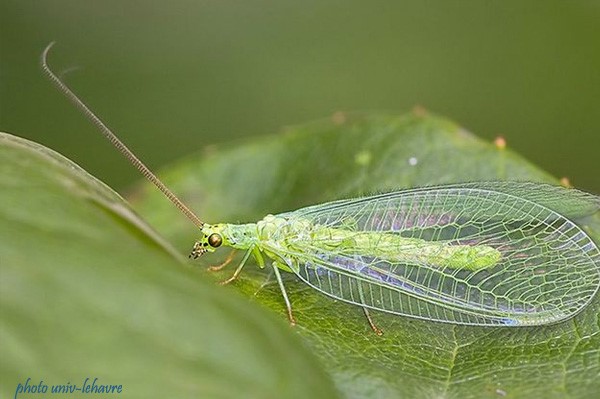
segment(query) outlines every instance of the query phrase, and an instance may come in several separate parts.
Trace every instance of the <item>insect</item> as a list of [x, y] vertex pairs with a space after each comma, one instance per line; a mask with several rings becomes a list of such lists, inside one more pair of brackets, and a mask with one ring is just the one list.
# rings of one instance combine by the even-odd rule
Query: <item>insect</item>
[[205, 224], [161, 182], [49, 68], [47, 58], [52, 42], [42, 53], [41, 65], [49, 78], [151, 182], [157, 186], [200, 230], [200, 237], [193, 246], [190, 257], [195, 258], [223, 247], [245, 250], [245, 254], [228, 282], [236, 279], [251, 256], [260, 268], [271, 266], [282, 293], [290, 322], [295, 323], [291, 305], [282, 280], [281, 271], [293, 273], [303, 282], [328, 296], [362, 307], [373, 330], [382, 333], [371, 320], [367, 309], [434, 321], [468, 325], [505, 326], [545, 325], [568, 319], [584, 308], [597, 293], [600, 285], [600, 252], [597, 245], [572, 219], [594, 214], [600, 210], [600, 197], [577, 190], [537, 183], [515, 182], [479, 182], [419, 188], [326, 203], [276, 215], [268, 215], [258, 222], [245, 224]]

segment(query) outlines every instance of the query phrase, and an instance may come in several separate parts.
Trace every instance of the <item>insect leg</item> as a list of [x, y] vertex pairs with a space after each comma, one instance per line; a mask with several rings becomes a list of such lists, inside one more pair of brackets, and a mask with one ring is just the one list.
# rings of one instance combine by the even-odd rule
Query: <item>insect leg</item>
[[257, 246], [252, 247], [254, 248], [250, 248], [250, 250], [254, 256], [256, 261], [258, 265], [261, 269], [265, 267], [265, 263], [264, 258], [260, 250]]
[[239, 265], [233, 274], [230, 278], [219, 283], [219, 284], [224, 285], [228, 284], [233, 281], [238, 277], [241, 272], [243, 267], [247, 261], [252, 252], [252, 249], [251, 249], [247, 251]]
[[208, 267], [207, 271], [208, 270], [212, 272], [213, 271], [217, 271], [221, 270], [230, 263], [233, 259], [236, 252], [235, 248], [234, 250], [231, 250], [225, 261], [218, 265]]
[[[375, 333], [375, 334], [379, 336], [383, 335], [383, 331], [376, 326], [371, 317], [367, 308], [367, 307], [363, 306], [362, 308], [364, 313], [371, 328]], [[361, 285], [359, 283], [358, 285], [358, 290], [361, 302], [362, 303], [364, 304], [364, 296]]]
[[287, 308], [288, 316], [289, 321], [292, 326], [296, 324], [295, 320], [293, 316], [292, 311], [291, 304], [288, 297], [279, 271], [277, 266], [275, 262], [273, 262], [272, 266], [277, 280], [284, 299]]
[[366, 307], [362, 307], [363, 311], [372, 330], [374, 331], [376, 335], [381, 336], [383, 335], [383, 331], [376, 326], [373, 321]]

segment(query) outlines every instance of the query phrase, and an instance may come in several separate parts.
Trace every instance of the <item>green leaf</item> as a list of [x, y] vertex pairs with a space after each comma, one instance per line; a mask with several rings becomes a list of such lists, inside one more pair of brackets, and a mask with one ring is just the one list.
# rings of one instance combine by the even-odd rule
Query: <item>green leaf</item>
[[[99, 378], [97, 384], [122, 385], [123, 395], [90, 395], [96, 397], [158, 398], [304, 398], [337, 395], [329, 377], [285, 321], [253, 305], [231, 289], [216, 287], [203, 270], [191, 266], [143, 222], [116, 193], [61, 156], [39, 145], [10, 135], [0, 134], [0, 374], [1, 378], [0, 397], [13, 398], [18, 385], [31, 378], [30, 385], [76, 384], [80, 387], [86, 378]], [[45, 395], [21, 395], [17, 397], [86, 397], [86, 394], [52, 395]]]
[[[440, 118], [420, 113], [399, 117], [370, 115], [353, 117], [338, 114], [334, 119], [292, 128], [282, 134], [224, 147], [207, 147], [200, 153], [173, 166], [161, 176], [208, 223], [256, 221], [269, 213], [276, 213], [330, 200], [407, 187], [449, 182], [508, 179], [558, 183], [553, 178], [508, 149], [483, 142], [455, 124]], [[499, 328], [459, 326], [417, 320], [379, 313], [374, 315], [375, 322], [386, 333], [381, 338], [372, 332], [359, 308], [337, 302], [305, 286], [292, 275], [287, 275], [285, 281], [298, 324], [294, 330], [321, 360], [341, 391], [349, 398], [388, 397], [428, 398], [432, 397], [489, 398], [505, 397], [518, 398], [594, 398], [600, 390], [600, 336], [598, 323], [600, 306], [598, 298], [575, 318], [559, 324], [541, 327]], [[137, 195], [138, 210], [182, 251], [189, 251], [196, 235], [193, 228], [154, 188], [146, 186]], [[274, 278], [249, 264], [233, 286], [254, 302], [272, 310], [285, 321], [285, 307]], [[600, 222], [597, 214], [581, 222], [597, 242], [600, 236]], [[200, 264], [217, 264], [228, 254], [224, 252], [203, 258]], [[230, 275], [230, 269], [215, 277], [222, 280]]]

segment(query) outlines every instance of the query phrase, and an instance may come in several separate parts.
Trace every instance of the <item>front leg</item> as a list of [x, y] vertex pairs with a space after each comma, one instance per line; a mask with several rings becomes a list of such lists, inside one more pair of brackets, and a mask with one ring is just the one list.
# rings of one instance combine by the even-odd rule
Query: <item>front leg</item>
[[254, 248], [252, 248], [247, 251], [239, 265], [236, 269], [232, 276], [226, 280], [220, 282], [219, 284], [221, 285], [225, 285], [230, 283], [236, 279], [238, 277], [247, 261], [249, 259], [250, 255], [254, 253]]
[[225, 261], [218, 265], [211, 266], [206, 270], [213, 272], [222, 270], [225, 267], [232, 261], [236, 252], [235, 248], [234, 250], [231, 250]]

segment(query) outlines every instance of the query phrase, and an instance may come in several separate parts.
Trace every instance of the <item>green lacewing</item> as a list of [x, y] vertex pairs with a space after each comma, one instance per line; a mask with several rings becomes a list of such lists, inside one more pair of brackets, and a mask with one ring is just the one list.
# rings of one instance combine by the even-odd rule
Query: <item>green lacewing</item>
[[272, 267], [285, 301], [290, 321], [294, 322], [291, 305], [279, 271], [292, 272], [303, 282], [320, 292], [337, 299], [363, 308], [373, 329], [378, 332], [368, 315], [367, 309], [432, 321], [485, 326], [519, 326], [551, 324], [568, 319], [583, 309], [597, 293], [600, 285], [600, 252], [596, 244], [574, 220], [600, 211], [600, 197], [578, 190], [532, 182], [477, 182], [418, 188], [316, 205], [276, 215], [268, 215], [258, 222], [243, 224], [205, 224], [161, 182], [48, 67], [47, 58], [52, 42], [43, 52], [41, 62], [43, 70], [49, 78], [151, 182], [159, 188], [200, 230], [200, 237], [194, 245], [190, 257], [195, 258], [221, 247], [228, 247], [247, 251], [229, 281], [237, 277], [250, 257], [254, 257], [259, 267]]

